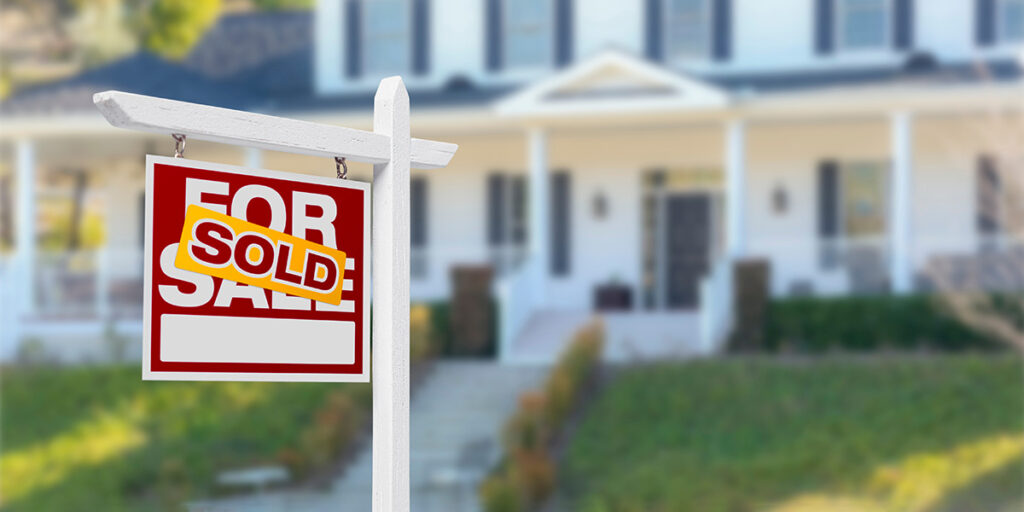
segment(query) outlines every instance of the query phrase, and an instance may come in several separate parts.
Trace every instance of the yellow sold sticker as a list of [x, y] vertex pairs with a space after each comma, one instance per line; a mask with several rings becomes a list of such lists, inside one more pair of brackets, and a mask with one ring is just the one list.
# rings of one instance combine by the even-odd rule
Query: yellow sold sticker
[[336, 305], [340, 304], [346, 256], [344, 252], [193, 204], [188, 207], [175, 261], [178, 268]]

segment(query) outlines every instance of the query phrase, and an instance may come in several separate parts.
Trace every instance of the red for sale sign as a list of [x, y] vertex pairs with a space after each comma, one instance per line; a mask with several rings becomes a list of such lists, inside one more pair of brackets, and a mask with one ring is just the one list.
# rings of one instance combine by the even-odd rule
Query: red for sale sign
[[366, 183], [205, 163], [177, 158], [147, 156], [143, 378], [147, 380], [204, 380], [369, 382], [369, 191]]

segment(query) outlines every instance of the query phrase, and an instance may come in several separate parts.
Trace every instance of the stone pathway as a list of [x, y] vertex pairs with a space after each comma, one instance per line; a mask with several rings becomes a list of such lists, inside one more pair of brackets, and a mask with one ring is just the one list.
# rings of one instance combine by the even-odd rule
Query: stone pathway
[[[500, 434], [504, 423], [516, 406], [520, 393], [538, 387], [548, 370], [541, 366], [503, 366], [491, 361], [444, 361], [438, 363], [416, 392], [411, 407], [411, 466], [410, 470], [412, 510], [418, 512], [474, 512], [478, 510], [477, 485], [500, 457]], [[370, 507], [372, 455], [368, 442], [366, 447], [327, 491], [300, 490], [266, 492], [227, 499], [191, 503], [189, 509], [194, 512], [258, 511], [333, 512], [368, 512]]]

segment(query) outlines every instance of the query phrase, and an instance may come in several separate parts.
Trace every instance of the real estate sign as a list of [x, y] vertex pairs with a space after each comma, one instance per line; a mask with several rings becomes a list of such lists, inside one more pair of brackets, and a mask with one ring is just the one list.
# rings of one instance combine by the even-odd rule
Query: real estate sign
[[365, 382], [369, 381], [369, 191], [366, 183], [213, 164], [177, 158], [147, 156], [143, 379], [155, 380], [223, 380]]

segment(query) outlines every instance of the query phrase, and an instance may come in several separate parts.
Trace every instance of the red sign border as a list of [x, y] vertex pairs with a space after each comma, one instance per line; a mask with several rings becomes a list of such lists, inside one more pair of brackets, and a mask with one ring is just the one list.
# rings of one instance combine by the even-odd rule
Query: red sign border
[[[214, 381], [339, 382], [365, 383], [370, 381], [370, 272], [371, 260], [370, 205], [370, 187], [368, 183], [287, 172], [274, 171], [153, 155], [146, 155], [144, 283], [143, 353], [143, 380]], [[154, 193], [154, 167], [159, 164], [298, 182], [361, 190], [363, 199], [363, 253], [357, 268], [362, 270], [362, 335], [356, 347], [356, 362], [349, 365], [309, 365], [289, 363], [234, 363], [212, 362], [187, 363], [189, 370], [154, 370], [152, 366], [152, 345], [153, 241], [152, 236]], [[240, 371], [241, 367], [252, 371]]]

